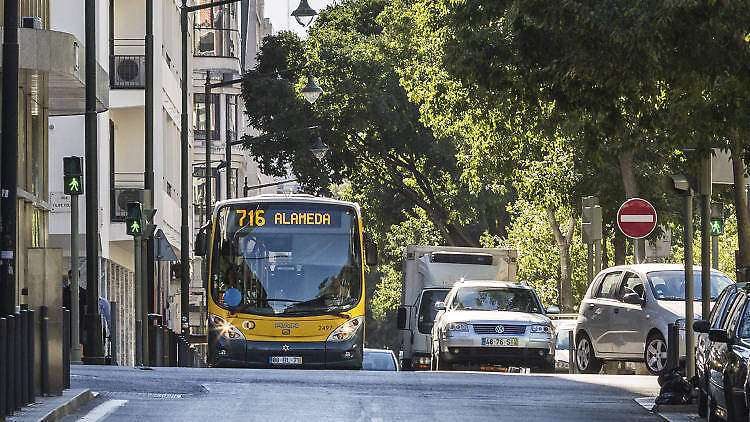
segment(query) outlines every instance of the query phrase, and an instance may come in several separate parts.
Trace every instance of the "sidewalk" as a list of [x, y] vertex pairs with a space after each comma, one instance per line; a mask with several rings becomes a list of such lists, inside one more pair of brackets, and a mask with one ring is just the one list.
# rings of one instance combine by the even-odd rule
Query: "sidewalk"
[[66, 389], [61, 396], [41, 397], [36, 397], [36, 402], [23, 408], [19, 412], [15, 412], [13, 416], [6, 418], [7, 422], [54, 422], [73, 412], [82, 406], [95, 398], [98, 395], [87, 389]]
[[646, 409], [658, 415], [664, 420], [668, 422], [692, 422], [701, 421], [705, 419], [699, 417], [697, 413], [697, 404], [683, 405], [656, 405], [655, 402], [656, 397], [645, 397], [643, 398], [637, 398], [633, 400]]

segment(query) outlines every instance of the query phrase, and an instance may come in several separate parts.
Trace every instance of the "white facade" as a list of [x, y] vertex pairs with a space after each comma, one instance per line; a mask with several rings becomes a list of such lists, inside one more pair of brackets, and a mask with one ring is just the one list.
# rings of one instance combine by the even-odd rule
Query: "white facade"
[[[118, 340], [119, 364], [130, 365], [134, 364], [134, 315], [133, 311], [134, 275], [133, 238], [125, 233], [124, 214], [127, 202], [139, 200], [138, 190], [143, 189], [145, 161], [144, 141], [145, 137], [145, 3], [128, 0], [97, 0], [97, 55], [100, 65], [110, 72], [109, 110], [98, 115], [99, 222], [101, 253], [100, 295], [118, 303], [118, 323], [121, 330]], [[154, 221], [179, 258], [181, 213], [180, 132], [181, 98], [180, 87], [181, 39], [179, 2], [174, 0], [154, 0], [154, 207], [158, 210]], [[50, 215], [50, 245], [63, 249], [66, 259], [70, 257], [70, 199], [62, 194], [62, 157], [71, 155], [84, 156], [84, 116], [50, 118], [50, 201], [53, 209]], [[155, 286], [159, 291], [154, 300], [154, 310], [165, 315], [164, 325], [179, 331], [180, 306], [179, 281], [171, 276], [170, 262], [164, 260], [156, 267]], [[51, 28], [72, 33], [79, 39], [84, 40], [83, 0], [51, 2]], [[80, 256], [85, 258], [85, 195], [79, 198], [81, 242]], [[82, 258], [82, 284], [85, 285], [85, 262]]]

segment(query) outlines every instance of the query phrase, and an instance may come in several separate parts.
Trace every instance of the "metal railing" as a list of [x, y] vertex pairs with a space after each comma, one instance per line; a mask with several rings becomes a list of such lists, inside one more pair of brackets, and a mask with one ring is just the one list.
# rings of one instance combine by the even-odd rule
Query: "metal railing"
[[197, 56], [223, 57], [238, 58], [240, 49], [239, 36], [239, 31], [235, 29], [228, 29], [208, 27], [194, 27], [194, 55]]

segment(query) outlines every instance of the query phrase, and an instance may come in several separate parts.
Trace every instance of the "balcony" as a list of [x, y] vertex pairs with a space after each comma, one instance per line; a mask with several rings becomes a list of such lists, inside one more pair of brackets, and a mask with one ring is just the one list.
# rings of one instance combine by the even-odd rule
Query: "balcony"
[[110, 207], [111, 213], [111, 222], [124, 222], [127, 211], [127, 205], [129, 202], [142, 201], [143, 181], [143, 173], [114, 173], [114, 182], [111, 189]]
[[146, 80], [145, 69], [145, 48], [142, 39], [116, 39], [114, 43], [114, 53], [110, 58], [110, 89], [144, 89]]
[[232, 29], [227, 29], [208, 27], [194, 27], [194, 56], [238, 58], [240, 49], [239, 36], [239, 31]]

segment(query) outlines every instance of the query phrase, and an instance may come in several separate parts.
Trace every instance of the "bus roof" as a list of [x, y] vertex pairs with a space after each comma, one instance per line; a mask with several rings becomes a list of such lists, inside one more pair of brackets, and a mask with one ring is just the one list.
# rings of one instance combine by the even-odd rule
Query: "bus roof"
[[337, 200], [330, 198], [319, 197], [307, 194], [262, 194], [257, 196], [237, 198], [219, 201], [214, 205], [214, 217], [216, 217], [217, 210], [223, 206], [227, 205], [242, 204], [254, 202], [281, 202], [304, 203], [312, 203], [349, 206], [355, 209], [359, 217], [360, 209], [359, 204], [352, 202]]

